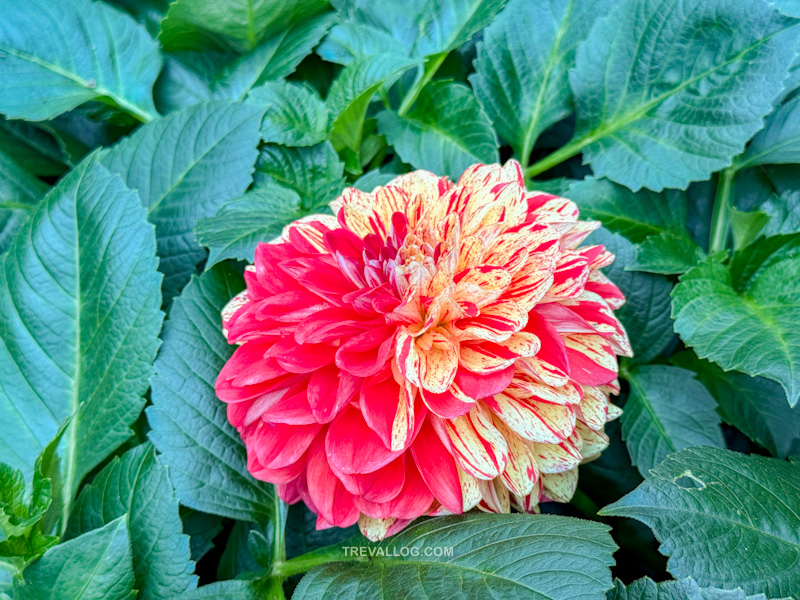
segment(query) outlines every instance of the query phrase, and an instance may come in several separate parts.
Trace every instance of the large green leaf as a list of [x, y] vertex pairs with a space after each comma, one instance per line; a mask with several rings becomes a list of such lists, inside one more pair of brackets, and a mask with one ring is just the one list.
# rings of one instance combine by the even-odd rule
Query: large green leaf
[[269, 182], [274, 182], [295, 191], [300, 197], [302, 210], [310, 212], [322, 211], [343, 189], [345, 181], [343, 176], [344, 166], [330, 142], [324, 142], [311, 147], [293, 148], [271, 144], [264, 145], [256, 165], [255, 183], [258, 188]]
[[257, 581], [247, 580], [234, 580], [230, 581], [220, 581], [202, 586], [177, 596], [174, 600], [262, 600], [266, 598], [263, 584]]
[[267, 182], [262, 186], [254, 189], [238, 199], [225, 204], [214, 217], [200, 219], [195, 229], [195, 234], [199, 242], [210, 249], [207, 268], [223, 260], [230, 259], [253, 261], [255, 248], [259, 242], [270, 242], [280, 235], [284, 226], [306, 214], [300, 208], [300, 199], [296, 192], [273, 182]]
[[0, 413], [0, 454], [29, 478], [37, 455], [58, 432], [60, 424], [71, 417], [60, 451], [60, 470], [68, 505], [83, 476], [133, 434], [129, 427], [142, 410], [163, 317], [153, 227], [148, 222], [138, 196], [95, 160], [87, 160], [66, 176], [45, 197], [19, 231], [0, 263]]
[[135, 447], [120, 457], [116, 457], [82, 490], [70, 516], [65, 538], [69, 539], [99, 528], [121, 517], [127, 517], [136, 587], [139, 599], [159, 600], [174, 596], [197, 585], [197, 577], [193, 575], [194, 565], [190, 558], [189, 539], [183, 532], [176, 499], [165, 467], [158, 462], [152, 444], [143, 444]]
[[400, 590], [409, 598], [453, 599], [532, 598], [539, 600], [575, 600], [600, 598], [612, 584], [609, 570], [616, 547], [605, 526], [599, 523], [551, 515], [489, 514], [471, 514], [461, 516], [423, 520], [376, 545], [367, 545], [362, 562], [332, 564], [313, 569], [301, 581], [292, 597], [297, 600], [326, 599], [347, 597], [356, 600], [383, 597]]
[[622, 418], [622, 434], [627, 446], [632, 462], [644, 476], [670, 453], [694, 446], [724, 447], [719, 415], [715, 411], [716, 403], [704, 386], [695, 379], [691, 371], [672, 366], [660, 365], [641, 366], [627, 373], [626, 379], [631, 387]]
[[436, 82], [425, 87], [420, 95], [414, 108], [405, 117], [386, 110], [378, 115], [379, 128], [402, 159], [414, 166], [457, 179], [466, 168], [475, 163], [494, 163], [499, 161], [496, 136], [488, 119], [469, 88], [460, 84], [448, 82]]
[[781, 234], [797, 233], [800, 232], [800, 190], [792, 190], [790, 191], [784, 191], [778, 195], [774, 195], [759, 207], [769, 219], [765, 227], [760, 233], [769, 236]]
[[181, 509], [181, 517], [184, 533], [190, 537], [191, 559], [196, 562], [200, 561], [209, 551], [215, 547], [214, 539], [223, 531], [222, 519], [217, 516], [186, 508]]
[[661, 543], [661, 552], [669, 556], [668, 569], [676, 577], [692, 577], [702, 586], [725, 587], [741, 587], [748, 593], [765, 593], [770, 596], [797, 596], [800, 591], [800, 464], [756, 456], [748, 456], [721, 449], [697, 447], [673, 454], [651, 471], [650, 477], [631, 493], [601, 511], [602, 515], [632, 517], [650, 526]]
[[500, 136], [508, 141], [525, 167], [536, 140], [545, 129], [569, 115], [573, 108], [572, 94], [568, 79], [568, 70], [574, 66], [575, 52], [578, 42], [586, 36], [595, 20], [605, 14], [614, 3], [610, 0], [549, 0], [542, 2], [531, 2], [527, 0], [512, 0], [493, 23], [484, 31], [483, 41], [478, 44], [475, 73], [469, 77], [477, 97], [492, 120]]
[[781, 15], [764, 0], [755, 0], [746, 3], [729, 0], [623, 0], [603, 19], [597, 21], [588, 37], [579, 45], [571, 81], [577, 108], [576, 140], [565, 152], [584, 151], [584, 161], [589, 163], [597, 177], [608, 177], [635, 190], [644, 187], [659, 191], [666, 187], [685, 188], [689, 182], [708, 178], [711, 173], [729, 165], [753, 134], [761, 128], [791, 64], [797, 38], [796, 21]]
[[170, 5], [166, 18], [162, 21], [159, 39], [166, 50], [171, 52], [186, 50], [230, 50], [241, 52], [252, 50], [265, 38], [324, 9], [327, 3], [323, 0], [177, 0]]
[[760, 375], [778, 382], [785, 390], [790, 406], [794, 406], [800, 397], [800, 332], [797, 327], [800, 317], [800, 304], [796, 301], [800, 290], [800, 234], [762, 239], [735, 254], [729, 269], [712, 258], [701, 263], [682, 276], [672, 295], [673, 301], [672, 315], [675, 320], [675, 328], [686, 344], [692, 346], [700, 357], [712, 360], [726, 370], [734, 369], [756, 376]]
[[402, 43], [384, 30], [359, 22], [348, 22], [335, 25], [317, 49], [316, 53], [326, 61], [344, 65], [348, 65], [359, 59], [378, 56], [391, 56], [404, 57], [408, 55]]
[[636, 247], [625, 238], [618, 234], [612, 234], [602, 227], [587, 239], [587, 243], [602, 244], [616, 256], [614, 263], [603, 269], [604, 274], [613, 281], [626, 296], [626, 303], [615, 311], [616, 316], [620, 319], [629, 335], [634, 352], [633, 362], [642, 363], [648, 362], [657, 356], [668, 347], [674, 338], [673, 324], [670, 315], [670, 293], [673, 285], [663, 276], [631, 271], [626, 268], [634, 259], [636, 254]]
[[324, 13], [282, 29], [262, 42], [250, 52], [244, 55], [221, 53], [180, 52], [168, 57], [164, 72], [157, 82], [155, 90], [156, 103], [159, 109], [167, 112], [213, 99], [242, 100], [250, 89], [265, 82], [280, 79], [292, 73], [303, 58], [307, 56], [332, 24], [333, 17], [332, 13]]
[[0, 117], [0, 150], [13, 155], [14, 160], [27, 172], [38, 177], [61, 175], [67, 170], [66, 157], [57, 140], [38, 126], [21, 120], [7, 120]]
[[293, 83], [282, 80], [267, 83], [251, 91], [248, 96], [249, 102], [265, 107], [266, 111], [261, 126], [261, 137], [263, 141], [291, 146], [310, 146], [324, 141], [327, 137], [329, 112], [316, 91], [310, 85]]
[[800, 455], [800, 404], [792, 408], [787, 405], [784, 392], [776, 382], [760, 377], [753, 378], [741, 373], [724, 371], [712, 363], [697, 359], [690, 351], [674, 355], [670, 360], [679, 366], [692, 370], [716, 399], [721, 416], [727, 423], [736, 427], [775, 456], [783, 458], [793, 455]]
[[636, 259], [627, 267], [633, 270], [669, 275], [685, 273], [706, 256], [700, 248], [688, 235], [669, 232], [662, 232], [661, 234], [647, 238], [637, 247]]
[[229, 300], [243, 288], [243, 279], [228, 265], [218, 265], [198, 278], [194, 278], [175, 302], [163, 332], [164, 344], [155, 365], [155, 375], [152, 382], [152, 406], [147, 409], [148, 420], [152, 428], [149, 434], [166, 466], [180, 503], [204, 512], [242, 520], [266, 521], [273, 513], [273, 492], [271, 486], [252, 477], [247, 470], [246, 450], [235, 428], [228, 423], [225, 404], [216, 397], [213, 384], [222, 367], [233, 351], [222, 336], [220, 311]]
[[211, 217], [225, 201], [241, 196], [251, 183], [259, 136], [259, 124], [264, 108], [240, 103], [213, 102], [188, 108], [166, 116], [141, 128], [102, 155], [102, 162], [112, 171], [122, 175], [129, 187], [137, 189], [148, 212], [148, 218], [156, 227], [161, 270], [164, 274], [164, 297], [168, 300], [177, 294], [195, 270], [195, 265], [206, 255], [194, 240], [192, 230], [198, 217]]
[[367, 109], [376, 91], [383, 85], [391, 85], [400, 75], [419, 62], [402, 56], [379, 55], [358, 59], [345, 67], [333, 83], [326, 98], [326, 104], [331, 114], [332, 135], [331, 140], [337, 149], [348, 148], [357, 152], [360, 146]]
[[14, 235], [34, 206], [36, 202], [48, 188], [44, 183], [24, 170], [22, 166], [4, 151], [0, 150], [0, 255], [8, 248]]
[[668, 581], [657, 582], [645, 577], [632, 582], [627, 586], [618, 579], [614, 581], [615, 587], [607, 593], [607, 600], [767, 600], [764, 594], [748, 595], [740, 588], [736, 589], [702, 588], [692, 578]]
[[14, 600], [131, 600], [136, 598], [128, 531], [125, 518], [121, 517], [103, 527], [51, 548], [43, 556], [24, 571], [24, 581], [14, 581]]
[[27, 0], [23, 2], [3, 0], [0, 4], [0, 52], [4, 53], [0, 65], [0, 76], [4, 82], [0, 90], [0, 111], [10, 117], [37, 121], [50, 119], [72, 109], [89, 100], [97, 99], [115, 104], [143, 121], [150, 121], [156, 114], [150, 91], [161, 67], [161, 60], [157, 45], [144, 28], [127, 15], [99, 2], [88, 0]]
[[800, 162], [800, 95], [778, 107], [766, 120], [765, 127], [753, 138], [744, 154], [737, 161], [735, 166], [739, 169], [764, 164], [791, 164]]

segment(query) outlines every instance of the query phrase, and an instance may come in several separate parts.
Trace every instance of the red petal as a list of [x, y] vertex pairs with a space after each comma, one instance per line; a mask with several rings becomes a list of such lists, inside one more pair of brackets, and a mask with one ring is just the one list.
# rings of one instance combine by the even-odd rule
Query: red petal
[[454, 458], [444, 446], [430, 423], [426, 420], [411, 447], [411, 453], [421, 475], [427, 485], [437, 500], [451, 512], [455, 514], [460, 514], [464, 511], [461, 485]]
[[359, 377], [368, 377], [378, 372], [386, 363], [393, 353], [394, 349], [394, 334], [396, 329], [393, 325], [386, 327], [377, 327], [351, 338], [341, 345], [336, 353], [336, 365], [341, 369]]
[[331, 466], [335, 471], [347, 474], [364, 473], [371, 473], [384, 466], [404, 451], [392, 452], [386, 449], [379, 436], [369, 428], [360, 412], [351, 406], [337, 416], [329, 427], [326, 438], [326, 451]]
[[326, 455], [325, 440], [326, 436], [319, 436], [309, 449], [306, 471], [309, 495], [319, 515], [323, 517], [328, 523], [340, 527], [347, 527], [354, 524], [358, 519], [359, 512], [354, 503], [354, 497], [336, 476], [330, 466]]

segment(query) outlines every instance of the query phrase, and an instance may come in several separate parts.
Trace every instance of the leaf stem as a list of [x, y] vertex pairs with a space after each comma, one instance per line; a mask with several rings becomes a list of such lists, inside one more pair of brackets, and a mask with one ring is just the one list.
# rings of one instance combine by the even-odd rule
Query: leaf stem
[[582, 137], [574, 139], [554, 152], [546, 156], [523, 170], [526, 177], [533, 177], [558, 165], [581, 152], [583, 148], [604, 136], [606, 132], [605, 130], [600, 130]]
[[284, 579], [291, 576], [304, 573], [317, 566], [333, 562], [362, 562], [369, 559], [360, 555], [349, 556], [345, 553], [344, 546], [340, 545], [331, 545], [273, 565], [272, 575]]
[[709, 252], [711, 253], [723, 250], [726, 248], [730, 230], [730, 204], [733, 188], [733, 184], [737, 169], [734, 167], [729, 167], [720, 173], [715, 196], [711, 221], [711, 227], [709, 239]]
[[288, 507], [278, 496], [276, 492], [273, 490], [274, 517], [273, 521], [272, 554], [272, 565], [279, 564], [286, 560], [285, 532]]
[[404, 98], [398, 110], [398, 116], [404, 116], [408, 112], [418, 97], [424, 87], [432, 78], [447, 56], [448, 52], [443, 52], [429, 57], [424, 66], [422, 74], [414, 83], [409, 91]]

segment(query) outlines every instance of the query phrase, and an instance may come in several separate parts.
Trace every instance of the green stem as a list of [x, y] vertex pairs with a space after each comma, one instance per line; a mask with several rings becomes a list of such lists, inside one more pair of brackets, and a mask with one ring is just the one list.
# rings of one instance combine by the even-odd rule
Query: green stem
[[346, 562], [365, 561], [369, 559], [360, 555], [352, 556], [347, 555], [343, 546], [339, 545], [334, 545], [319, 549], [289, 560], [274, 564], [272, 570], [272, 575], [284, 579], [291, 576], [304, 573], [317, 566], [333, 562]]
[[408, 112], [418, 97], [424, 87], [432, 78], [448, 54], [444, 52], [430, 56], [424, 66], [422, 75], [416, 80], [411, 88], [404, 98], [398, 110], [398, 115], [403, 116]]
[[273, 521], [272, 556], [272, 564], [274, 565], [286, 561], [285, 530], [288, 510], [288, 506], [274, 492], [273, 499], [275, 513]]
[[715, 252], [724, 250], [726, 248], [730, 229], [730, 204], [733, 188], [733, 184], [736, 172], [735, 167], [730, 167], [720, 173], [715, 196], [711, 222], [711, 228], [709, 240], [709, 252]]
[[525, 169], [524, 172], [526, 177], [533, 177], [558, 165], [581, 152], [583, 148], [604, 136], [606, 132], [601, 130], [580, 138], [574, 139], [561, 148], [541, 159]]

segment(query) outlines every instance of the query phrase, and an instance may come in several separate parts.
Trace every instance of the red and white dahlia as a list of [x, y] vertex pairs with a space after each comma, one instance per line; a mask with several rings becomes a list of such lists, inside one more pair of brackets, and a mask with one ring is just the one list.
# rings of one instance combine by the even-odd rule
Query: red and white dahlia
[[390, 535], [421, 515], [458, 514], [476, 507], [492, 512], [537, 511], [539, 501], [569, 501], [577, 484], [577, 465], [598, 455], [608, 444], [603, 425], [621, 412], [609, 402], [609, 394], [618, 392], [617, 355], [631, 356], [628, 336], [612, 311], [624, 304], [623, 294], [599, 271], [615, 258], [601, 246], [578, 246], [599, 223], [580, 221], [575, 203], [550, 194], [526, 191], [519, 163], [511, 161], [505, 165], [474, 165], [454, 184], [423, 170], [400, 176], [369, 194], [350, 188], [332, 203], [333, 214], [307, 217], [288, 226], [279, 240], [259, 245], [245, 275], [247, 288], [222, 311], [223, 328], [229, 343], [240, 345], [217, 378], [216, 391], [247, 447], [248, 468], [254, 477], [274, 483], [280, 498], [291, 504], [301, 499], [318, 515], [317, 528], [358, 524], [373, 541]]

